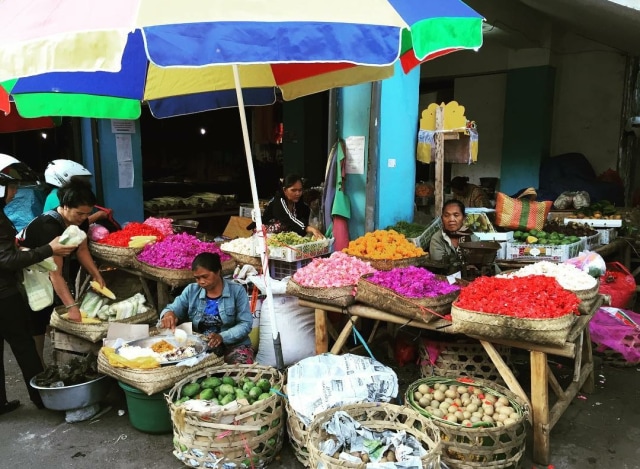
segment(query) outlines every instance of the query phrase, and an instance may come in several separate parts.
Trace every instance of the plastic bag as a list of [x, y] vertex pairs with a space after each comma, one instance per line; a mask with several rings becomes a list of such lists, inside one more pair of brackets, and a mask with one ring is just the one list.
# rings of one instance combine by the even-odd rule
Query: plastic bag
[[632, 363], [636, 363], [640, 362], [640, 327], [637, 326], [640, 322], [640, 315], [631, 311], [615, 308], [603, 307], [598, 309], [589, 324], [591, 336], [591, 340], [598, 345], [598, 350], [603, 351], [608, 348], [614, 350], [622, 355], [627, 362]]
[[553, 204], [554, 208], [561, 210], [569, 209], [573, 206], [573, 202], [574, 196], [577, 192], [562, 192], [556, 199]]
[[606, 263], [607, 268], [605, 273], [601, 276], [600, 281], [599, 293], [611, 296], [611, 306], [618, 308], [624, 308], [628, 307], [636, 291], [636, 284], [634, 276], [631, 273], [624, 265], [618, 262]]
[[60, 237], [59, 242], [64, 245], [73, 246], [78, 246], [86, 239], [86, 235], [84, 231], [80, 230], [78, 226], [74, 225], [69, 225], [64, 231]]
[[569, 259], [563, 262], [565, 264], [572, 265], [582, 271], [596, 278], [600, 277], [607, 271], [607, 265], [602, 257], [597, 253], [590, 251], [582, 251], [578, 256]]
[[53, 304], [54, 298], [54, 291], [49, 276], [49, 271], [38, 267], [37, 264], [23, 269], [23, 278], [22, 283], [26, 293], [29, 306], [34, 311], [39, 311]]
[[579, 191], [577, 192], [576, 192], [573, 198], [573, 206], [577, 209], [579, 209], [587, 207], [590, 205], [590, 196], [588, 192], [584, 191]]

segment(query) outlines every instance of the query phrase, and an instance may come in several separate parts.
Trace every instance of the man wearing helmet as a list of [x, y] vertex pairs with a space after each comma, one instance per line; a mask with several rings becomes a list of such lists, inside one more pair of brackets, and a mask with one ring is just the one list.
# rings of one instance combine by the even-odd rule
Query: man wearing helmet
[[[58, 159], [50, 162], [44, 172], [45, 182], [52, 187], [51, 192], [47, 195], [43, 209], [43, 213], [57, 208], [60, 204], [58, 193], [59, 188], [66, 184], [73, 178], [84, 179], [88, 180], [92, 174], [82, 165], [74, 161], [66, 159]], [[96, 223], [97, 221], [108, 217], [108, 213], [102, 210], [97, 210], [88, 217], [89, 224]]]
[[0, 154], [0, 301], [3, 305], [0, 309], [0, 354], [0, 415], [15, 410], [20, 404], [18, 400], [8, 401], [6, 393], [4, 363], [2, 358], [4, 351], [4, 340], [9, 344], [21, 370], [31, 399], [38, 408], [44, 407], [39, 392], [29, 386], [30, 379], [41, 372], [43, 368], [28, 326], [29, 309], [19, 289], [18, 282], [18, 274], [24, 268], [39, 262], [53, 255], [60, 256], [67, 256], [76, 248], [60, 244], [58, 236], [48, 243], [27, 251], [19, 250], [16, 241], [17, 231], [4, 212], [4, 207], [14, 199], [20, 181], [36, 182], [37, 178], [33, 172], [27, 165], [8, 155]]

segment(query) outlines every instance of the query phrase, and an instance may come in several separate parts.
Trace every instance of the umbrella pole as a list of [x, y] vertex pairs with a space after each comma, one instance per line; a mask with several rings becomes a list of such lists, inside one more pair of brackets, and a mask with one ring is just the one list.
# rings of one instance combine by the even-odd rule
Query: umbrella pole
[[284, 363], [279, 331], [277, 325], [272, 292], [270, 281], [270, 275], [268, 264], [266, 238], [264, 233], [255, 177], [255, 172], [254, 168], [243, 97], [237, 65], [233, 64], [232, 67], [240, 117], [247, 164], [248, 168], [257, 234], [260, 241], [259, 248], [261, 258], [263, 274], [265, 279], [266, 293], [266, 303], [268, 306], [268, 312], [272, 329], [272, 334], [276, 364], [279, 371], [284, 369]]

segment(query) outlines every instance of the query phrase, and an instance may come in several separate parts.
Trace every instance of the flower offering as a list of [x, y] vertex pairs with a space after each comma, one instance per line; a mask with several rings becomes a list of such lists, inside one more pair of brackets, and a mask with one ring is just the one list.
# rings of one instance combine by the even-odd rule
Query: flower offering
[[339, 287], [357, 284], [359, 278], [363, 275], [376, 272], [376, 271], [369, 263], [341, 252], [334, 252], [329, 258], [316, 258], [308, 265], [300, 269], [293, 275], [293, 279], [302, 286], [313, 287]]
[[210, 252], [219, 254], [222, 262], [230, 259], [229, 255], [221, 251], [219, 247], [215, 243], [211, 243], [200, 241], [194, 236], [187, 233], [181, 233], [168, 236], [161, 241], [151, 244], [146, 245], [142, 251], [138, 254], [137, 259], [153, 266], [165, 268], [183, 270], [191, 268], [191, 264], [195, 256], [203, 252]]
[[101, 239], [99, 242], [100, 243], [112, 246], [123, 247], [128, 247], [132, 237], [137, 236], [156, 236], [156, 240], [159, 241], [164, 238], [164, 234], [154, 227], [147, 224], [136, 222], [129, 222], [120, 230], [116, 231]]
[[389, 271], [379, 271], [370, 276], [367, 280], [375, 284], [391, 289], [403, 296], [415, 298], [434, 297], [451, 293], [461, 289], [456, 285], [452, 285], [445, 279], [441, 279], [431, 272], [425, 269], [413, 266], [407, 266], [409, 267], [395, 268]]
[[492, 277], [480, 277], [471, 282], [467, 287], [463, 288], [454, 306], [469, 310], [522, 318], [537, 319], [558, 318], [572, 313], [577, 314], [580, 301], [575, 294], [561, 287], [555, 278], [539, 275], [532, 275], [525, 277], [504, 278]]
[[424, 256], [425, 252], [423, 250], [407, 240], [405, 236], [393, 230], [375, 230], [377, 231], [367, 233], [353, 241], [350, 241], [348, 247], [343, 250], [347, 254], [355, 256], [379, 260], [394, 260]]

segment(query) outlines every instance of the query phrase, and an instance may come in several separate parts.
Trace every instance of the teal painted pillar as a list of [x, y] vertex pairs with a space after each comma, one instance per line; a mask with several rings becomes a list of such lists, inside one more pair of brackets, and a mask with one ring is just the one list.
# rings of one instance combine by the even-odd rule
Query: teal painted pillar
[[[113, 132], [111, 120], [97, 120], [96, 129], [98, 142], [96, 155], [94, 150], [91, 119], [82, 119], [82, 140], [83, 164], [95, 175], [100, 170], [102, 177], [99, 184], [94, 180], [93, 185], [101, 202], [108, 208], [113, 210], [115, 219], [122, 224], [131, 221], [136, 221], [140, 222], [144, 220], [142, 162], [140, 128], [139, 121], [132, 121], [133, 133]], [[101, 195], [96, 188], [101, 186]]]
[[554, 94], [555, 68], [547, 66], [511, 70], [507, 72], [503, 145], [500, 180], [501, 191], [509, 195], [523, 188], [530, 187], [538, 188], [540, 163], [544, 157], [549, 156], [551, 136]]
[[[351, 217], [348, 223], [350, 239], [354, 240], [365, 233], [365, 211], [368, 159], [370, 114], [371, 104], [371, 84], [364, 84], [340, 89], [338, 95], [338, 137], [344, 139], [348, 137], [365, 136], [363, 174], [347, 174], [345, 181], [345, 188], [351, 204]], [[335, 185], [335, 180], [330, 182]]]
[[394, 76], [382, 82], [379, 128], [379, 146], [376, 224], [377, 228], [382, 229], [399, 221], [413, 221], [415, 193], [416, 156], [419, 104], [419, 89], [420, 71], [418, 67], [406, 75], [397, 63]]

